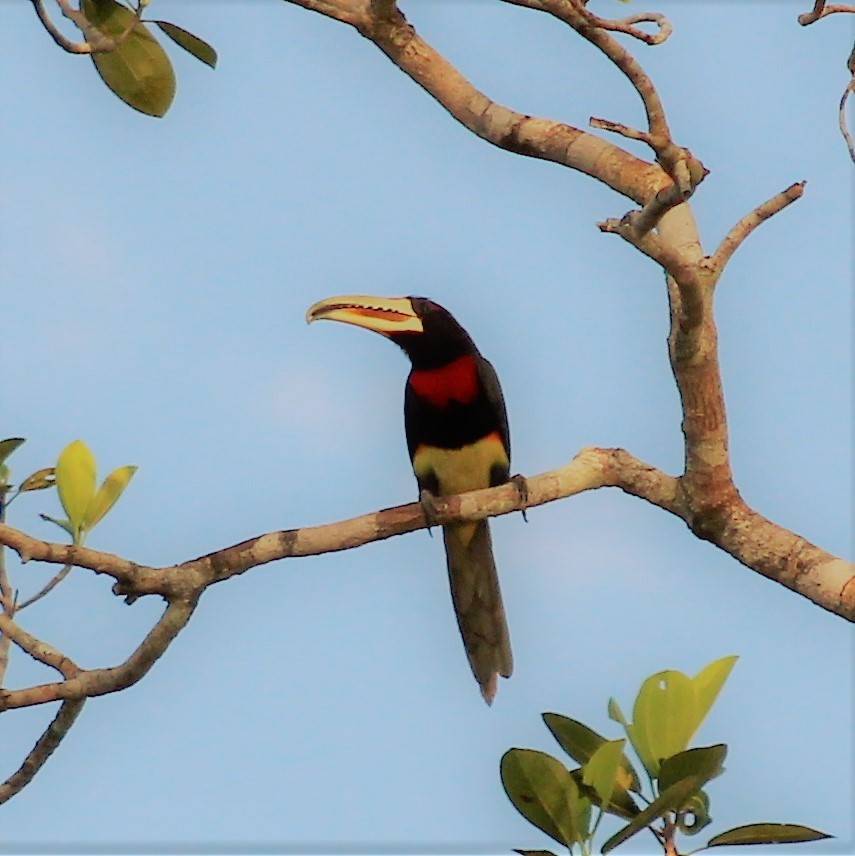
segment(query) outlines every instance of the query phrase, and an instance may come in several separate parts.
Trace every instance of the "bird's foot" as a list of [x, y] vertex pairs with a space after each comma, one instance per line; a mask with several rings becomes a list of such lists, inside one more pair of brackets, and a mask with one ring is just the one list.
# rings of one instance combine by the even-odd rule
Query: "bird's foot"
[[427, 530], [429, 535], [433, 537], [432, 527], [437, 525], [437, 516], [435, 506], [435, 497], [427, 488], [420, 491], [419, 501], [425, 516], [427, 523]]
[[526, 510], [528, 506], [528, 491], [527, 482], [524, 476], [520, 474], [515, 474], [509, 480], [515, 487], [518, 493], [519, 499], [522, 507], [520, 508], [524, 521], [528, 522]]

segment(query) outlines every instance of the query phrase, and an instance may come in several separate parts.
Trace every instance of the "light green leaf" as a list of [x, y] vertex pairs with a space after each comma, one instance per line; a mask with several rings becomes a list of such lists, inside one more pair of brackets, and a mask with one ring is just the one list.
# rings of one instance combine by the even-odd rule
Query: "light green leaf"
[[113, 471], [105, 480], [87, 507], [82, 523], [84, 529], [91, 530], [105, 515], [113, 506], [125, 489], [137, 470], [137, 466], [124, 466]]
[[61, 528], [69, 534], [74, 540], [75, 536], [75, 530], [70, 521], [68, 520], [61, 520], [42, 513], [39, 515], [41, 519], [53, 523]]
[[661, 793], [659, 797], [644, 809], [626, 826], [604, 843], [601, 850], [602, 854], [607, 853], [639, 831], [670, 812], [676, 812], [692, 794], [698, 790], [699, 784], [697, 779], [690, 777], [675, 784]]
[[696, 777], [702, 785], [721, 774], [723, 770], [723, 763], [727, 753], [727, 746], [723, 744], [717, 744], [712, 746], [693, 748], [676, 754], [666, 759], [661, 766], [659, 776], [660, 789], [665, 790], [673, 784], [690, 776]]
[[71, 443], [61, 452], [55, 469], [56, 483], [61, 503], [76, 533], [81, 530], [87, 508], [95, 493], [96, 473], [96, 465], [94, 457], [88, 447], [80, 439]]
[[20, 492], [39, 490], [49, 488], [55, 486], [55, 467], [49, 467], [38, 470], [29, 476], [19, 485], [18, 490]]
[[835, 837], [822, 832], [805, 826], [792, 824], [770, 823], [758, 823], [738, 827], [727, 831], [712, 838], [707, 844], [708, 848], [716, 846], [795, 843], [827, 839]]
[[148, 23], [154, 23], [174, 42], [195, 57], [212, 68], [216, 67], [218, 57], [215, 49], [208, 43], [186, 30], [176, 25], [164, 21], [156, 20]]
[[583, 783], [594, 788], [601, 803], [608, 804], [614, 792], [620, 785], [618, 781], [624, 755], [623, 751], [626, 741], [622, 739], [603, 742], [595, 751], [588, 762], [583, 767]]
[[627, 790], [617, 787], [607, 803], [603, 803], [599, 798], [595, 790], [584, 783], [582, 768], [576, 768], [570, 772], [581, 794], [587, 798], [592, 804], [602, 808], [607, 813], [612, 814], [625, 820], [630, 820], [639, 813], [638, 807]]
[[697, 721], [694, 685], [684, 673], [674, 670], [667, 670], [654, 674], [645, 680], [637, 695], [633, 710], [632, 739], [651, 774], [658, 775], [659, 766], [663, 760], [685, 749]]
[[[542, 716], [546, 725], [567, 754], [581, 765], [585, 765], [602, 745], [607, 742], [605, 738], [583, 723], [562, 715], [553, 713], [544, 713]], [[620, 778], [620, 786], [640, 793], [640, 781], [629, 759], [624, 754], [622, 760], [623, 774]]]
[[[137, 21], [125, 39], [113, 51], [92, 53], [91, 57], [102, 80], [120, 99], [139, 112], [157, 117], [165, 115], [174, 98], [176, 86], [175, 76], [167, 55], [145, 26]], [[120, 36], [135, 20], [135, 14], [115, 0], [83, 0], [82, 9], [88, 21], [105, 35], [114, 38]]]
[[578, 810], [579, 794], [578, 789], [569, 772], [559, 761], [544, 753], [533, 750], [513, 748], [507, 751], [501, 759], [500, 770], [503, 787], [511, 802], [524, 817], [556, 841], [569, 847], [581, 839], [574, 822]]
[[709, 712], [738, 658], [735, 654], [721, 658], [710, 663], [701, 670], [692, 680], [696, 701], [696, 720], [688, 739], [694, 735]]
[[25, 438], [10, 438], [0, 441], [0, 463], [2, 463], [18, 448], [25, 442]]

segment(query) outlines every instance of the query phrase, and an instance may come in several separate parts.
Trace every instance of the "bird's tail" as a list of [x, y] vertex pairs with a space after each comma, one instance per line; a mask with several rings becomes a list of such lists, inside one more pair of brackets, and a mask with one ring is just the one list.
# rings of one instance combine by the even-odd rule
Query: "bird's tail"
[[491, 705], [496, 692], [498, 675], [510, 677], [512, 670], [512, 656], [508, 631], [492, 549], [489, 527], [486, 519], [475, 523], [447, 525], [443, 530], [451, 592], [458, 624], [472, 670], [486, 702]]

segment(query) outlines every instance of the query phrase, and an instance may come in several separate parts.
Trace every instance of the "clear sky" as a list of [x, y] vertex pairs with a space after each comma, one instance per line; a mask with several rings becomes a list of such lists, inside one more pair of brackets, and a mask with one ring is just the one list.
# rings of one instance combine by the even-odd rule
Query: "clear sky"
[[[141, 468], [122, 501], [88, 543], [153, 566], [180, 562], [266, 531], [334, 521], [416, 498], [400, 416], [406, 359], [381, 337], [340, 325], [305, 326], [306, 307], [336, 293], [426, 294], [452, 310], [499, 371], [510, 412], [515, 470], [530, 475], [564, 464], [584, 445], [619, 445], [672, 473], [682, 462], [678, 401], [666, 355], [667, 307], [661, 272], [617, 237], [599, 234], [594, 222], [626, 212], [629, 202], [577, 173], [496, 150], [468, 134], [353, 30], [275, 0], [154, 0], [151, 11], [209, 38], [222, 57], [215, 73], [175, 49], [179, 96], [164, 121], [134, 114], [103, 87], [87, 59], [62, 54], [39, 27], [29, 2], [0, 3], [0, 254], [3, 310], [1, 434], [29, 438], [12, 462], [19, 477], [51, 463], [68, 440], [83, 438], [105, 472], [124, 463]], [[710, 785], [714, 832], [758, 820], [803, 822], [839, 836], [837, 845], [793, 848], [793, 853], [847, 852], [853, 845], [853, 634], [850, 626], [695, 539], [680, 521], [616, 491], [601, 490], [492, 522], [517, 669], [488, 710], [470, 674], [455, 626], [439, 539], [420, 532], [344, 553], [272, 564], [208, 591], [186, 631], [139, 686], [89, 702], [75, 728], [31, 786], [2, 808], [2, 847], [93, 850], [162, 846], [506, 852], [550, 843], [514, 811], [499, 786], [498, 759], [512, 745], [560, 752], [540, 720], [541, 711], [563, 712], [617, 738], [604, 706], [612, 694], [628, 709], [643, 677], [665, 667], [694, 673], [712, 659], [734, 652], [742, 657], [697, 742], [730, 744], [726, 776]], [[737, 253], [718, 289], [717, 315], [735, 475], [742, 494], [759, 511], [837, 554], [851, 556], [851, 165], [836, 125], [853, 28], [841, 15], [802, 30], [794, 20], [811, 2], [663, 2], [648, 4], [670, 15], [676, 34], [663, 47], [632, 46], [660, 87], [674, 132], [712, 171], [692, 201], [708, 253], [741, 215], [796, 180], [808, 179], [804, 198], [763, 226]], [[413, 24], [475, 84], [507, 106], [583, 126], [591, 115], [638, 125], [641, 106], [618, 72], [569, 30], [547, 16], [493, 2], [422, 2], [401, 4]], [[134, 648], [162, 607], [151, 598], [126, 607], [105, 580], [79, 569], [49, 598], [21, 615], [25, 626], [89, 667], [117, 664]], [[2, 717], [0, 776], [13, 772], [53, 713], [32, 709]], [[59, 512], [56, 496], [38, 493], [15, 504], [10, 522], [44, 538], [59, 537], [37, 514]], [[31, 594], [53, 570], [10, 562], [16, 586]], [[12, 687], [50, 678], [17, 655], [8, 672]], [[627, 7], [602, 0], [601, 14], [626, 14]], [[642, 838], [624, 852], [651, 852]]]

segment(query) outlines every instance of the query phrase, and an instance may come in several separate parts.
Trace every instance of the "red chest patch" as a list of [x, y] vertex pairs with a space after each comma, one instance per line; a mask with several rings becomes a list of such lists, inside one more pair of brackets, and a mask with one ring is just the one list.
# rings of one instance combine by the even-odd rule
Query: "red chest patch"
[[438, 369], [412, 371], [409, 378], [409, 383], [414, 392], [421, 398], [438, 407], [446, 407], [453, 400], [465, 405], [476, 397], [478, 390], [478, 382], [476, 365], [473, 357], [467, 355], [458, 358]]

